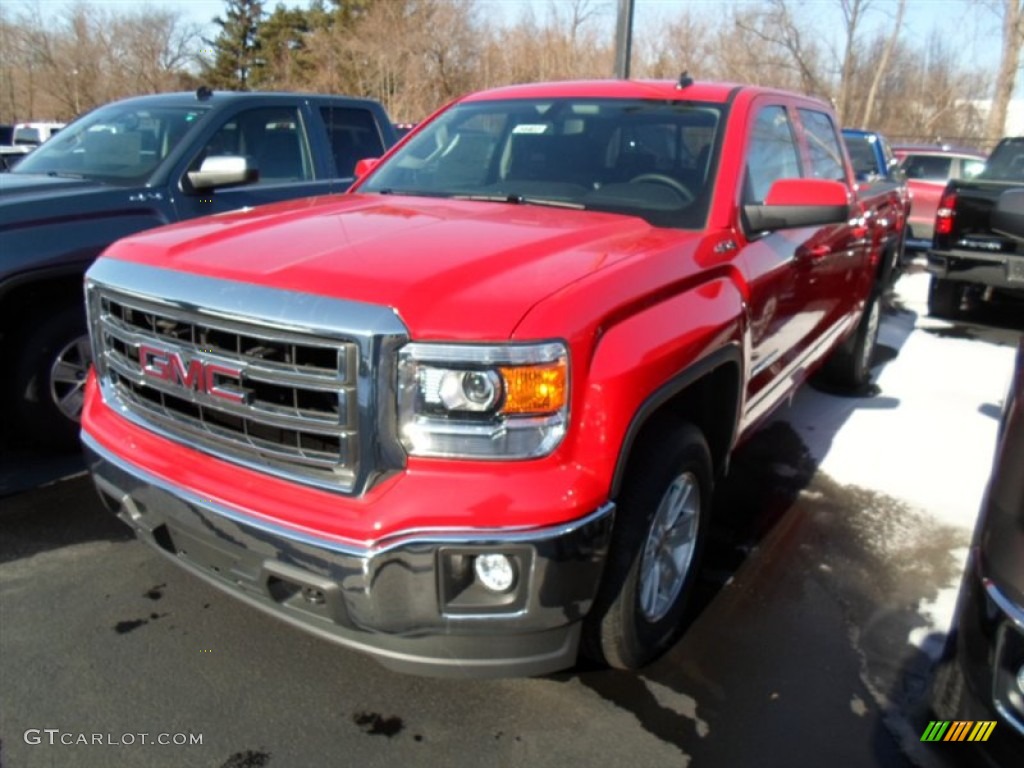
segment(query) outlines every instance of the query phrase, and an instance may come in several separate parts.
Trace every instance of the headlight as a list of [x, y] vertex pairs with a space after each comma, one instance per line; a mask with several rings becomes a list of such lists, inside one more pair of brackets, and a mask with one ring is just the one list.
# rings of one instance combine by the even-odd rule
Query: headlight
[[556, 341], [527, 345], [464, 345], [421, 343], [408, 344], [400, 350], [398, 369], [398, 405], [400, 438], [409, 455], [499, 459], [540, 457], [553, 451], [563, 437], [567, 424], [569, 392], [568, 354], [564, 345]]

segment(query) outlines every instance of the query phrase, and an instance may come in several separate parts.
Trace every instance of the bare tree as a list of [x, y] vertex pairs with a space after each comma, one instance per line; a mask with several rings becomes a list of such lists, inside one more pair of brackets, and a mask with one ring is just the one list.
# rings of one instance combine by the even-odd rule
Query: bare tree
[[195, 49], [201, 39], [201, 31], [197, 24], [185, 22], [181, 10], [149, 10], [143, 9], [118, 17], [111, 22], [111, 40], [113, 60], [112, 72], [118, 89], [132, 93], [155, 93], [179, 87], [182, 72], [195, 60]]
[[50, 119], [67, 120], [93, 107], [114, 99], [143, 92], [157, 92], [176, 88], [188, 74], [188, 66], [194, 59], [199, 29], [185, 22], [180, 11], [155, 11], [143, 8], [120, 13], [79, 0], [45, 21], [38, 5], [29, 7], [13, 19], [0, 14], [0, 34], [5, 44], [0, 45], [0, 118], [13, 120]]
[[877, 98], [880, 85], [888, 73], [890, 62], [901, 32], [906, 8], [906, 0], [898, 0], [896, 15], [881, 55], [877, 61], [872, 78], [870, 88], [865, 103], [861, 123], [861, 127], [868, 127], [872, 122], [875, 103]]
[[908, 141], [954, 141], [958, 143], [979, 145], [983, 143], [983, 122], [973, 100], [973, 94], [987, 90], [990, 76], [985, 72], [965, 70], [958, 62], [955, 42], [933, 31], [922, 50], [896, 50], [888, 81], [880, 91], [880, 103], [892, 106], [879, 110], [888, 116], [888, 121], [880, 125], [891, 137]]
[[[792, 7], [788, 0], [764, 0], [761, 8], [739, 13], [733, 18], [736, 28], [747, 36], [749, 43], [744, 49], [748, 51], [769, 49], [775, 52], [771, 59], [775, 68], [785, 68], [796, 72], [799, 79], [799, 89], [807, 93], [827, 98], [831, 93], [822, 64], [822, 51], [815, 35], [802, 28]], [[868, 0], [852, 0], [857, 4]]]
[[[1020, 56], [1022, 0], [981, 0], [1014, 36], [1004, 39], [1003, 66], [998, 73], [966, 67], [951, 37], [932, 36], [923, 46], [900, 35], [906, 0], [826, 0], [838, 20], [833, 37], [823, 36], [820, 18], [825, 0], [751, 0], [726, 4], [664, 4], [639, 14], [634, 69], [641, 76], [676, 78], [685, 69], [698, 79], [728, 80], [795, 89], [835, 101], [844, 119], [906, 139], [953, 139], [980, 144], [986, 125], [973, 101], [1000, 80], [989, 123], [1002, 130], [999, 101], [1012, 91]], [[250, 11], [243, 24], [255, 86], [349, 93], [381, 99], [397, 120], [418, 120], [458, 94], [484, 87], [542, 80], [608, 76], [614, 60], [612, 0], [555, 0], [527, 5], [515, 21], [488, 14], [496, 5], [472, 0], [305, 0], [308, 8], [282, 7], [263, 15], [263, 0], [225, 0], [225, 8]], [[0, 119], [4, 121], [69, 117], [103, 102], [135, 93], [177, 89], [195, 75], [196, 32], [177, 11], [111, 9], [80, 0], [55, 15], [42, 13], [41, 0], [21, 0], [23, 11], [11, 11], [11, 2], [0, 0]], [[226, 57], [224, 73], [237, 83], [239, 58]]]
[[857, 36], [864, 16], [870, 5], [870, 0], [838, 0], [844, 23], [844, 43], [841, 56], [842, 60], [836, 105], [838, 116], [841, 122], [845, 124], [849, 121], [851, 113], [850, 103], [856, 63]]
[[20, 104], [19, 81], [26, 63], [22, 56], [21, 31], [4, 5], [0, 5], [0, 122], [7, 123], [15, 122]]
[[1002, 21], [1002, 45], [999, 69], [996, 77], [994, 94], [986, 126], [986, 137], [993, 142], [1002, 136], [1004, 132], [1008, 107], [1015, 87], [1017, 74], [1021, 66], [1021, 48], [1024, 41], [1024, 0], [994, 0], [988, 5]]
[[658, 78], [678, 78], [683, 71], [688, 71], [695, 77], [706, 79], [719, 77], [720, 62], [717, 55], [718, 49], [714, 43], [712, 23], [705, 17], [695, 14], [687, 5], [675, 19], [665, 18], [659, 15], [649, 20], [639, 31], [634, 47], [634, 69], [640, 76]]

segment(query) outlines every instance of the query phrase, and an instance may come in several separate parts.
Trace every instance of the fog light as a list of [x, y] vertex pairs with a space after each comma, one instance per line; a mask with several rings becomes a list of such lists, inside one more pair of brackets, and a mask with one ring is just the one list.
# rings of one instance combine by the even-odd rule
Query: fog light
[[1020, 691], [1024, 694], [1024, 664], [1019, 669], [1017, 675], [1017, 684]]
[[514, 585], [516, 576], [514, 567], [510, 558], [503, 554], [483, 554], [476, 556], [474, 563], [474, 571], [479, 582], [487, 589], [493, 592], [500, 593], [509, 591]]

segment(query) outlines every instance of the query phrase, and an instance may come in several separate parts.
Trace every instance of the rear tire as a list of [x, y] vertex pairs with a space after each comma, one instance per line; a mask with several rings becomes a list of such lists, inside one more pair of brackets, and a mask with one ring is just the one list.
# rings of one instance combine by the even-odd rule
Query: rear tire
[[13, 379], [15, 440], [39, 448], [63, 451], [76, 450], [79, 445], [79, 426], [85, 378], [91, 360], [83, 310], [77, 307], [69, 307], [46, 319], [27, 333], [16, 364]]
[[960, 282], [932, 276], [929, 287], [928, 300], [928, 307], [929, 315], [942, 318], [954, 318], [960, 314], [962, 302], [964, 297], [964, 286]]
[[870, 382], [871, 370], [876, 346], [881, 314], [881, 300], [877, 290], [873, 290], [868, 299], [855, 332], [838, 348], [834, 351], [825, 365], [823, 372], [829, 382], [843, 389], [853, 391], [861, 389]]
[[644, 665], [668, 649], [681, 630], [684, 614], [695, 582], [706, 535], [713, 483], [710, 451], [701, 431], [688, 423], [648, 435], [630, 457], [628, 475], [617, 500], [616, 523], [603, 581], [593, 608], [584, 625], [584, 652], [594, 660], [618, 669], [634, 669]]

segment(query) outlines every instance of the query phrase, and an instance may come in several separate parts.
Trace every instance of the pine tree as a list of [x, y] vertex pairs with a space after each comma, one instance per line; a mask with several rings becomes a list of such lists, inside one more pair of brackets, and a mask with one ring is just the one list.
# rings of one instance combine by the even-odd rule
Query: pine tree
[[268, 18], [260, 24], [256, 42], [259, 57], [251, 70], [250, 84], [256, 89], [304, 89], [308, 87], [310, 63], [305, 39], [310, 31], [310, 20], [306, 12], [297, 8], [287, 8], [279, 4]]
[[205, 40], [215, 52], [215, 60], [205, 73], [207, 84], [214, 88], [233, 90], [248, 90], [253, 69], [259, 64], [259, 29], [264, 16], [264, 0], [225, 0], [225, 13], [211, 20], [221, 29], [215, 40]]

